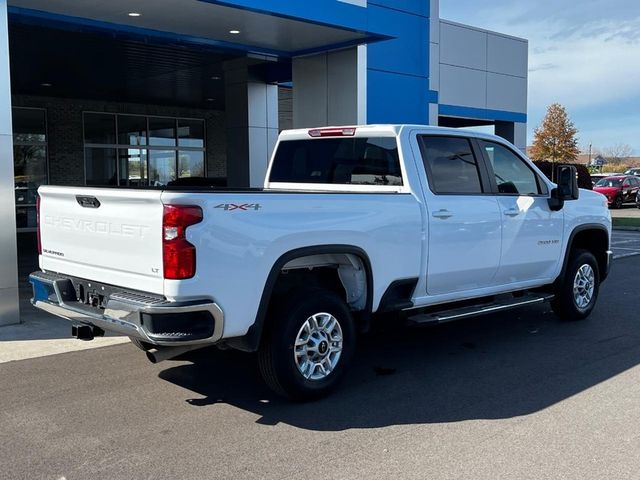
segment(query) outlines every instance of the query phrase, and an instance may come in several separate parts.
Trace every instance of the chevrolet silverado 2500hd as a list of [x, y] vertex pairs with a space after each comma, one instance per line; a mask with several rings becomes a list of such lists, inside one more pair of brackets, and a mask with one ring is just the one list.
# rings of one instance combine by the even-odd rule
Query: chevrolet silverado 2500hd
[[590, 315], [609, 269], [611, 221], [605, 197], [587, 190], [578, 191], [574, 167], [560, 167], [555, 185], [512, 145], [495, 136], [459, 130], [407, 125], [287, 130], [280, 135], [262, 189], [151, 188], [145, 189], [85, 188], [47, 186], [39, 188], [39, 268], [30, 278], [35, 306], [73, 321], [73, 335], [84, 340], [111, 330], [127, 336], [155, 362], [210, 344], [258, 352], [260, 369], [270, 388], [292, 398], [312, 398], [329, 392], [342, 377], [354, 354], [356, 333], [377, 313], [402, 312], [397, 318], [416, 323], [442, 322], [547, 301], [562, 319], [581, 319]]

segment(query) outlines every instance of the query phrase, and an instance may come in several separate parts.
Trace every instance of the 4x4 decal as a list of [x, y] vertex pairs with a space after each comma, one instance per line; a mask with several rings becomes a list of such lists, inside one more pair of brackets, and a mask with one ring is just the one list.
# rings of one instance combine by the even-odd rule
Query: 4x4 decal
[[240, 210], [244, 211], [253, 210], [258, 211], [263, 207], [259, 204], [220, 204], [213, 208], [219, 209], [223, 209], [226, 211]]

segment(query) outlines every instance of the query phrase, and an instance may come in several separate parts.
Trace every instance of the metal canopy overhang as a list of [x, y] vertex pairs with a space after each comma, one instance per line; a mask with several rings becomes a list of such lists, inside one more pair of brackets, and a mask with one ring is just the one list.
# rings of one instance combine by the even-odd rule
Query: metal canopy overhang
[[[276, 0], [248, 2], [244, 1], [190, 0], [111, 0], [107, 2], [92, 0], [9, 0], [8, 10], [12, 21], [73, 30], [110, 32], [133, 39], [152, 38], [175, 44], [197, 45], [203, 48], [213, 48], [287, 58], [387, 39], [391, 37], [379, 33], [366, 31], [366, 8], [330, 0], [317, 0], [300, 5], [296, 2]], [[128, 12], [139, 12], [139, 17], [129, 17]], [[240, 34], [231, 34], [231, 30], [238, 30]]]

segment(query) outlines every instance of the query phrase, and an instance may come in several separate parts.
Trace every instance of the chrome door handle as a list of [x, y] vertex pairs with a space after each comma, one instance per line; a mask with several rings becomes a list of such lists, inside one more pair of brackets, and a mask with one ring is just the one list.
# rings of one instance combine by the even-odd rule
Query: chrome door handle
[[513, 209], [504, 210], [504, 215], [506, 215], [512, 217], [518, 216], [520, 212], [519, 211], [519, 210], [511, 208]]
[[450, 218], [453, 214], [447, 210], [446, 209], [442, 209], [440, 210], [432, 213], [433, 217], [442, 219], [446, 219]]

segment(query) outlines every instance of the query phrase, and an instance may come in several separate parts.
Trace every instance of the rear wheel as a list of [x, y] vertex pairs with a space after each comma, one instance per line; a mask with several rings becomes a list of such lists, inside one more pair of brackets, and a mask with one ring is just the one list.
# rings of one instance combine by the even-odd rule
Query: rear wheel
[[622, 208], [623, 204], [623, 201], [622, 196], [619, 195], [614, 199], [613, 206], [614, 209], [618, 209]]
[[587, 250], [574, 250], [571, 254], [565, 275], [561, 283], [557, 288], [555, 297], [551, 304], [554, 311], [562, 320], [580, 320], [588, 317], [596, 304], [600, 283], [598, 266], [595, 256]]
[[321, 397], [332, 391], [342, 379], [354, 353], [356, 332], [351, 314], [345, 302], [333, 292], [313, 289], [301, 292], [291, 297], [272, 312], [258, 355], [260, 371], [267, 385], [278, 394], [294, 400], [309, 400]]

